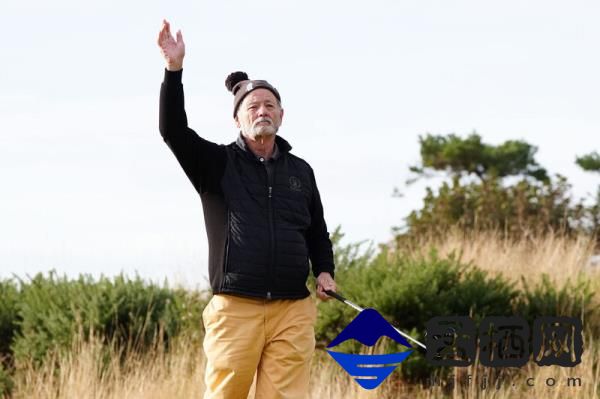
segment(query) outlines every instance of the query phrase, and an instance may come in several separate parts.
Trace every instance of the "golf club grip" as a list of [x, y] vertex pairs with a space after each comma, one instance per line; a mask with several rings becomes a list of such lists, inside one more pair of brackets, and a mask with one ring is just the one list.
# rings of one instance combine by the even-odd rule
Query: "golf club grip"
[[344, 302], [347, 300], [343, 296], [333, 291], [329, 290], [325, 290], [325, 292], [327, 295], [332, 297], [340, 301]]

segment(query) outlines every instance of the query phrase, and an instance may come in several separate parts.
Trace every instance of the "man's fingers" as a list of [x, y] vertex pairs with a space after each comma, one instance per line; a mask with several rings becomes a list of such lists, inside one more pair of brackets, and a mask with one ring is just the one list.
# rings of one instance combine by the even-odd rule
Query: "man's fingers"
[[323, 287], [319, 285], [317, 288], [317, 296], [322, 300], [328, 300], [332, 298], [330, 297], [324, 292]]
[[164, 23], [163, 26], [159, 33], [158, 38], [158, 44], [161, 45], [165, 41], [166, 35], [166, 31]]
[[333, 298], [325, 292], [327, 290], [336, 291], [336, 288], [335, 283], [331, 285], [325, 284], [326, 285], [318, 284], [317, 287], [317, 295], [320, 299], [325, 300], [329, 300]]
[[320, 283], [324, 290], [331, 290], [335, 291], [336, 287], [336, 284], [334, 280], [330, 279], [329, 279], [324, 282]]
[[[166, 28], [163, 28], [160, 32], [159, 34], [158, 41], [159, 46], [164, 47], [167, 43], [171, 42], [175, 42], [175, 40], [170, 33]], [[178, 40], [182, 40], [181, 36], [178, 33]]]

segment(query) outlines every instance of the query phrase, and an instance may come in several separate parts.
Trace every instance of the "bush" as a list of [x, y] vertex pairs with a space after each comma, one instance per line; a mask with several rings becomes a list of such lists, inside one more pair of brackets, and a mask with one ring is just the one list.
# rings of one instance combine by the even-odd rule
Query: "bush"
[[48, 277], [38, 274], [28, 284], [23, 284], [20, 304], [21, 330], [12, 348], [17, 359], [24, 360], [29, 359], [39, 363], [51, 349], [69, 350], [75, 336], [86, 338], [92, 334], [102, 337], [106, 343], [114, 344], [121, 348], [132, 350], [144, 350], [159, 342], [168, 347], [170, 340], [182, 331], [182, 327], [199, 324], [202, 304], [182, 290], [174, 290], [152, 284], [148, 284], [138, 277], [132, 280], [119, 276], [111, 280], [103, 277], [95, 283], [90, 276], [82, 276], [77, 280], [68, 280], [50, 273]]
[[[429, 187], [420, 211], [412, 211], [406, 219], [406, 232], [395, 237], [399, 241], [431, 235], [440, 237], [452, 228], [457, 228], [465, 232], [490, 231], [499, 231], [514, 239], [521, 239], [530, 235], [541, 235], [551, 232], [558, 232], [572, 234], [582, 230], [581, 226], [589, 222], [581, 204], [573, 204], [569, 195], [570, 185], [564, 177], [559, 176], [554, 180], [540, 182], [523, 179], [512, 185], [505, 185], [499, 178], [491, 178], [482, 182], [462, 183], [456, 176], [451, 183], [444, 182], [435, 194]], [[396, 227], [397, 233], [402, 230]]]
[[0, 368], [2, 363], [8, 364], [12, 358], [12, 353], [10, 347], [16, 334], [19, 330], [19, 319], [17, 306], [19, 301], [19, 292], [16, 284], [11, 280], [0, 281]]
[[[360, 305], [376, 309], [392, 324], [424, 343], [425, 323], [434, 316], [447, 315], [470, 315], [477, 322], [487, 315], [509, 315], [513, 313], [513, 306], [518, 294], [513, 285], [500, 276], [488, 277], [486, 273], [468, 264], [462, 264], [458, 258], [453, 255], [445, 259], [440, 259], [434, 249], [427, 256], [414, 258], [400, 255], [391, 255], [384, 250], [368, 264], [339, 265], [336, 279], [343, 295]], [[339, 305], [322, 304], [316, 328], [318, 341], [324, 346], [335, 338], [356, 315], [356, 311], [347, 306]], [[409, 378], [418, 378], [426, 376], [432, 369], [422, 356], [411, 356], [402, 365], [402, 376]], [[402, 350], [392, 344], [387, 350]], [[352, 350], [359, 349], [356, 344]]]
[[0, 397], [4, 398], [5, 397], [10, 397], [10, 395], [13, 389], [13, 385], [14, 385], [11, 377], [8, 371], [6, 371], [4, 367], [3, 368], [2, 363], [0, 363]]
[[[369, 264], [362, 266], [348, 267], [340, 264], [336, 277], [340, 289], [347, 298], [357, 303], [376, 309], [393, 324], [402, 329], [416, 328], [422, 332], [426, 322], [432, 317], [440, 315], [471, 315], [476, 320], [489, 315], [507, 315], [512, 313], [512, 304], [518, 294], [511, 283], [500, 276], [491, 278], [484, 272], [468, 264], [461, 264], [458, 258], [454, 255], [444, 259], [439, 258], [434, 249], [427, 257], [413, 258], [396, 255], [391, 257], [385, 250]], [[317, 338], [321, 341], [331, 341], [356, 314], [351, 308], [340, 305], [333, 306], [322, 304], [317, 327]]]
[[591, 282], [583, 276], [578, 276], [574, 282], [569, 279], [561, 286], [557, 287], [546, 273], [539, 282], [532, 286], [522, 277], [523, 291], [518, 304], [518, 313], [527, 319], [531, 327], [535, 318], [539, 316], [566, 316], [577, 317], [588, 323], [587, 327], [594, 332], [600, 331], [597, 317], [599, 313], [597, 307], [593, 305], [593, 298], [594, 294], [591, 287]]

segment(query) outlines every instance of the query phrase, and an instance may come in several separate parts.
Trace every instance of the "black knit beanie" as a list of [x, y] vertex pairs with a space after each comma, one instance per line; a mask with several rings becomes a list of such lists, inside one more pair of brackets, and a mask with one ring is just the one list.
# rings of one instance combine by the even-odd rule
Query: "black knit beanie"
[[233, 116], [235, 117], [240, 104], [246, 95], [255, 89], [262, 88], [270, 90], [275, 96], [280, 103], [281, 99], [278, 91], [270, 84], [265, 80], [250, 80], [245, 72], [236, 71], [227, 76], [225, 83], [226, 88], [234, 95], [234, 103]]

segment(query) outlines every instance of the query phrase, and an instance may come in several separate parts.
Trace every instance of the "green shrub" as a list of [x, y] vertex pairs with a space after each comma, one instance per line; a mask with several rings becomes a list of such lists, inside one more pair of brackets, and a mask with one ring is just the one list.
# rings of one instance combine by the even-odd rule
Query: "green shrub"
[[204, 334], [204, 327], [202, 321], [202, 313], [210, 298], [209, 291], [190, 291], [180, 288], [173, 290], [174, 298], [173, 307], [174, 311], [177, 316], [178, 328], [178, 336], [181, 335], [192, 340], [192, 343], [201, 344]]
[[[545, 274], [539, 282], [532, 285], [524, 279], [520, 290], [501, 275], [492, 277], [472, 264], [463, 264], [455, 254], [441, 259], [433, 248], [427, 256], [410, 256], [397, 253], [391, 254], [384, 248], [375, 258], [369, 250], [361, 252], [359, 243], [336, 249], [339, 258], [336, 265], [336, 280], [340, 292], [350, 300], [362, 306], [375, 308], [393, 325], [424, 343], [425, 324], [431, 317], [453, 315], [470, 316], [477, 326], [485, 316], [503, 316], [518, 315], [524, 317], [531, 327], [538, 316], [573, 316], [582, 318], [587, 332], [596, 337], [600, 332], [600, 312], [594, 302], [594, 294], [590, 280], [583, 275], [558, 286]], [[320, 309], [316, 327], [316, 335], [319, 346], [324, 347], [336, 337], [357, 315], [356, 310], [337, 302], [319, 303]], [[429, 366], [424, 355], [410, 356], [399, 367], [401, 377], [408, 380], [422, 380], [434, 372], [444, 375], [450, 370]], [[406, 350], [390, 339], [384, 338], [379, 341], [379, 350], [388, 353]], [[354, 353], [366, 350], [357, 341], [349, 340], [333, 350]]]
[[589, 329], [596, 332], [600, 330], [598, 323], [598, 311], [597, 307], [593, 305], [593, 299], [594, 293], [591, 287], [591, 281], [582, 275], [576, 277], [574, 282], [568, 279], [561, 287], [552, 282], [547, 274], [544, 274], [541, 280], [532, 286], [522, 277], [523, 291], [518, 304], [518, 313], [527, 319], [530, 327], [537, 316], [566, 316], [577, 317], [583, 320]]
[[5, 397], [10, 397], [13, 387], [13, 382], [11, 376], [7, 370], [3, 366], [0, 362], [0, 397], [4, 398]]
[[21, 331], [14, 343], [13, 349], [17, 359], [30, 359], [40, 363], [51, 349], [69, 350], [75, 336], [85, 339], [93, 334], [104, 338], [106, 342], [128, 350], [144, 350], [157, 343], [161, 343], [168, 347], [170, 340], [182, 331], [182, 327], [199, 324], [199, 320], [202, 304], [196, 304], [197, 299], [182, 290], [174, 290], [147, 283], [138, 277], [131, 280], [121, 275], [112, 280], [102, 277], [97, 283], [89, 276], [81, 276], [76, 280], [69, 280], [65, 277], [57, 277], [55, 273], [51, 273], [46, 277], [38, 273], [30, 282], [22, 284], [21, 302], [19, 306]]
[[569, 195], [570, 185], [564, 177], [558, 175], [555, 179], [542, 182], [523, 179], [511, 185], [505, 185], [500, 178], [491, 178], [487, 180], [464, 183], [456, 177], [450, 182], [443, 182], [436, 193], [429, 187], [423, 201], [423, 207], [417, 211], [412, 211], [405, 220], [404, 233], [402, 228], [394, 228], [399, 233], [395, 239], [400, 243], [425, 236], [442, 236], [452, 229], [458, 229], [464, 232], [493, 231], [502, 232], [506, 237], [521, 239], [530, 235], [541, 235], [553, 232], [572, 234], [582, 230], [581, 226], [590, 222], [580, 203], [574, 203]]
[[0, 363], [9, 363], [12, 357], [12, 352], [10, 348], [14, 338], [18, 331], [19, 327], [18, 305], [19, 299], [19, 292], [16, 283], [11, 280], [6, 280], [4, 281], [0, 281]]
[[[364, 306], [375, 308], [394, 325], [402, 329], [416, 328], [420, 331], [424, 330], [425, 323], [432, 317], [442, 315], [471, 315], [476, 321], [487, 315], [507, 315], [512, 313], [513, 309], [512, 305], [518, 294], [511, 283], [501, 277], [488, 277], [486, 273], [470, 265], [461, 264], [455, 255], [442, 260], [433, 249], [427, 257], [413, 258], [398, 255], [390, 256], [385, 250], [369, 264], [356, 267], [340, 266], [336, 278], [340, 291], [349, 299]], [[320, 315], [317, 325], [317, 339], [322, 341], [330, 342], [356, 314], [351, 308], [340, 305], [321, 304]]]
[[[470, 264], [462, 264], [454, 254], [442, 260], [433, 249], [427, 257], [414, 258], [400, 255], [391, 255], [385, 250], [369, 263], [339, 266], [336, 278], [340, 292], [352, 301], [362, 306], [374, 308], [392, 324], [405, 332], [411, 331], [411, 336], [424, 343], [425, 323], [434, 316], [451, 315], [469, 315], [477, 322], [485, 316], [494, 315], [509, 315], [513, 313], [513, 306], [518, 296], [518, 292], [513, 285], [501, 276], [492, 277]], [[333, 340], [357, 314], [355, 310], [341, 304], [322, 304], [316, 328], [318, 342], [324, 345]], [[424, 356], [411, 356], [402, 365], [402, 375], [408, 378], [418, 378], [426, 376], [433, 369], [426, 364]], [[359, 346], [348, 344], [345, 349], [357, 350]], [[387, 350], [403, 350], [394, 345], [390, 345]]]

